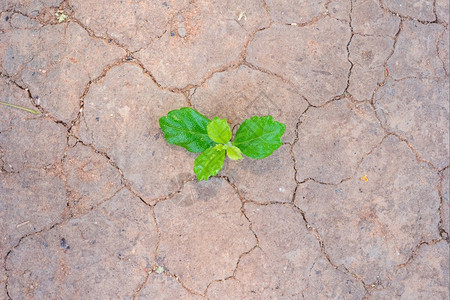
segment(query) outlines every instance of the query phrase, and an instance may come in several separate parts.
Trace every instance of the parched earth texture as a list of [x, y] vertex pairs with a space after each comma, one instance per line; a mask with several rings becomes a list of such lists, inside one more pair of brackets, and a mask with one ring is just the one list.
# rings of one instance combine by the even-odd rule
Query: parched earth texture
[[[0, 101], [39, 111], [37, 115], [0, 104], [0, 299], [449, 299], [449, 2], [445, 0], [299, 0], [208, 1], [204, 0], [0, 0]], [[197, 182], [192, 171], [195, 155], [165, 142], [157, 120], [171, 110], [191, 106], [210, 118], [217, 116], [228, 119], [234, 130], [248, 116], [269, 114], [287, 125], [283, 145], [271, 156], [263, 160], [226, 161], [223, 171], [208, 181]]]

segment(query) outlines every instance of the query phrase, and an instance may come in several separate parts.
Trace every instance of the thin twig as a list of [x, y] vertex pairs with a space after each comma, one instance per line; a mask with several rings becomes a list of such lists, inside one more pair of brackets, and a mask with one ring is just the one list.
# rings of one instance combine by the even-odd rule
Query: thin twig
[[24, 107], [0, 101], [0, 104], [11, 107], [23, 110], [31, 113], [36, 115], [39, 114], [39, 111], [33, 110], [34, 109], [29, 109]]

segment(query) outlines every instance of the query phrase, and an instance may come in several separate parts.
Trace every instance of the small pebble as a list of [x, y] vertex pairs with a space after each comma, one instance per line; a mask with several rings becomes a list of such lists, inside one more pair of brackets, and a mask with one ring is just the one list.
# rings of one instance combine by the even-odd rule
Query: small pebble
[[65, 238], [62, 238], [60, 241], [60, 247], [66, 250], [70, 249], [70, 247], [71, 246], [67, 245]]
[[179, 36], [183, 38], [185, 37], [187, 33], [185, 27], [184, 28], [184, 23], [180, 23], [178, 26], [178, 32]]

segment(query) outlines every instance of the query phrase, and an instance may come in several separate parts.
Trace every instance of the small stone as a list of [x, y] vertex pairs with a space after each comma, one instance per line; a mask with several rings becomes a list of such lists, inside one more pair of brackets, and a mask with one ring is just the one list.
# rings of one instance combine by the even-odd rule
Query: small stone
[[186, 37], [187, 32], [184, 26], [184, 23], [181, 27], [181, 23], [178, 27], [178, 32], [179, 36], [183, 38]]
[[60, 243], [60, 247], [66, 250], [70, 249], [70, 247], [67, 243], [65, 238], [61, 238]]

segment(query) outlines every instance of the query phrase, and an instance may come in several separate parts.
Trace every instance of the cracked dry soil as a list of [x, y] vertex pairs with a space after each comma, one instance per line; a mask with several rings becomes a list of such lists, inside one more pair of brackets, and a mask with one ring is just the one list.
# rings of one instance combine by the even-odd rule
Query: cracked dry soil
[[[39, 111], [38, 115], [0, 105], [0, 299], [449, 299], [449, 1], [363, 0], [296, 1], [280, 0], [229, 1], [183, 0], [149, 1], [73, 0], [1, 0], [0, 5], [0, 100]], [[192, 170], [195, 155], [166, 143], [158, 126], [158, 117], [182, 106], [192, 106], [209, 117], [226, 117], [234, 127], [250, 116], [270, 114], [287, 125], [283, 146], [270, 157], [260, 161], [226, 162], [223, 171], [207, 182], [196, 182]]]

